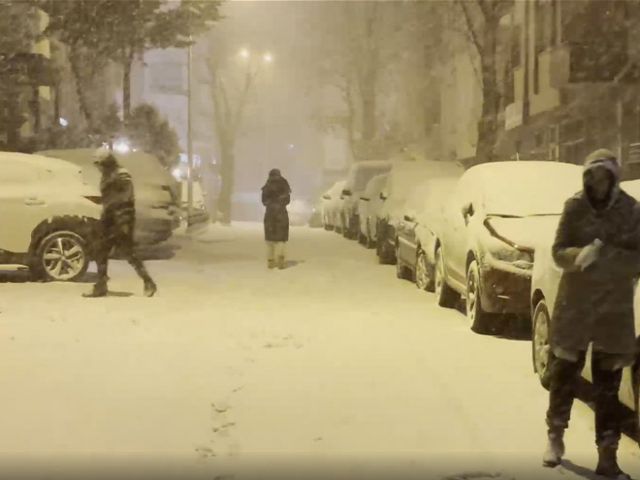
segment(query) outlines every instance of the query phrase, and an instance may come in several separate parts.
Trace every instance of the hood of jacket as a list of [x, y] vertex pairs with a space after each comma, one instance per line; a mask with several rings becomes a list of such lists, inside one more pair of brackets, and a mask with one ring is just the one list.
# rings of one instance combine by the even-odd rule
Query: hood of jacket
[[583, 185], [585, 196], [593, 208], [597, 208], [597, 202], [591, 193], [590, 177], [589, 173], [596, 169], [602, 168], [609, 172], [611, 176], [611, 183], [609, 192], [606, 199], [605, 205], [600, 208], [608, 209], [613, 205], [619, 196], [620, 188], [620, 176], [621, 178], [620, 166], [614, 153], [606, 149], [598, 149], [587, 156], [584, 164], [583, 177]]

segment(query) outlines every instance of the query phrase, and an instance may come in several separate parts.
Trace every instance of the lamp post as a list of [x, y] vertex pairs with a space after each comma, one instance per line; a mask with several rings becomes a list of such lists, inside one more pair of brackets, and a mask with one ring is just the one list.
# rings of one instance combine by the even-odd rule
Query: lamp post
[[193, 54], [192, 39], [190, 35], [188, 50], [187, 79], [187, 144], [188, 166], [187, 199], [188, 208], [187, 209], [187, 226], [188, 226], [193, 213], [193, 173], [194, 169], [193, 152], [192, 125], [192, 58]]

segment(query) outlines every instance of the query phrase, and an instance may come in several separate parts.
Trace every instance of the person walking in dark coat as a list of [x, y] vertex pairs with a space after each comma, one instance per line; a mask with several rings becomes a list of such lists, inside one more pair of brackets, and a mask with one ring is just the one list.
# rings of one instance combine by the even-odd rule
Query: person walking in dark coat
[[144, 294], [149, 297], [153, 296], [157, 290], [157, 286], [150, 276], [143, 263], [136, 255], [134, 251], [135, 205], [134, 187], [131, 176], [127, 171], [118, 164], [117, 160], [111, 153], [95, 163], [102, 174], [100, 186], [103, 208], [100, 222], [99, 237], [96, 244], [95, 258], [98, 269], [98, 279], [91, 293], [84, 295], [88, 297], [105, 297], [108, 292], [108, 262], [109, 256], [114, 249], [124, 256], [144, 282]]
[[583, 190], [568, 200], [565, 204], [552, 249], [554, 261], [563, 271], [553, 312], [550, 332], [551, 354], [551, 379], [549, 405], [547, 414], [548, 442], [543, 461], [544, 465], [551, 467], [558, 465], [564, 453], [563, 434], [568, 425], [573, 401], [589, 344], [592, 344], [592, 373], [595, 392], [595, 419], [596, 441], [599, 458], [596, 473], [609, 478], [629, 478], [617, 464], [617, 452], [621, 431], [618, 403], [618, 395], [623, 367], [633, 365], [636, 353], [633, 300], [637, 276], [640, 272], [640, 213], [638, 203], [629, 195], [620, 189], [620, 169], [615, 154], [602, 148], [590, 154], [585, 161]]
[[264, 220], [264, 226], [265, 238], [268, 248], [268, 266], [271, 270], [276, 267], [283, 270], [285, 267], [285, 251], [286, 243], [289, 238], [289, 216], [286, 208], [290, 201], [291, 190], [288, 182], [281, 174], [280, 170], [274, 169], [269, 172], [268, 180], [262, 188], [262, 202], [266, 209]]

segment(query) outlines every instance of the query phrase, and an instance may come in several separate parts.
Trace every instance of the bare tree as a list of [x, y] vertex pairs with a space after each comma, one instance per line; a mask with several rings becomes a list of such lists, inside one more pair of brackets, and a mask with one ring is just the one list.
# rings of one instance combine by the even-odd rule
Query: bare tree
[[513, 4], [513, 0], [455, 0], [464, 18], [470, 43], [477, 52], [480, 62], [480, 75], [483, 95], [481, 116], [478, 126], [478, 141], [476, 149], [476, 155], [474, 163], [482, 163], [494, 160], [495, 150], [499, 128], [498, 121], [502, 100], [502, 93], [499, 80], [499, 50], [498, 45], [500, 21], [507, 8]]
[[221, 180], [221, 190], [219, 195], [217, 208], [221, 215], [220, 222], [224, 224], [229, 224], [231, 220], [232, 199], [235, 177], [235, 146], [244, 121], [248, 102], [257, 79], [260, 73], [261, 67], [248, 63], [239, 82], [234, 82], [236, 76], [221, 63], [212, 58], [207, 62], [211, 78], [210, 89], [211, 95], [214, 105], [216, 134], [218, 139], [221, 168], [220, 172]]

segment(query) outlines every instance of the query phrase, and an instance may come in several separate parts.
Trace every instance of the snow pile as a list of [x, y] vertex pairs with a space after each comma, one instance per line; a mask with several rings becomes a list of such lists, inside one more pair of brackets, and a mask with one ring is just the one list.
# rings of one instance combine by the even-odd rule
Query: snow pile
[[206, 223], [190, 227], [182, 226], [175, 231], [175, 235], [188, 238], [203, 243], [212, 243], [233, 241], [237, 238], [237, 234], [235, 230], [229, 226], [222, 225], [217, 223]]

